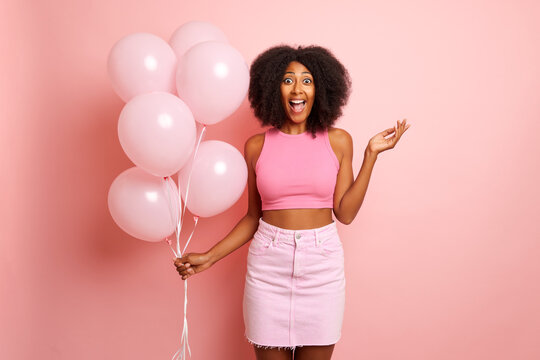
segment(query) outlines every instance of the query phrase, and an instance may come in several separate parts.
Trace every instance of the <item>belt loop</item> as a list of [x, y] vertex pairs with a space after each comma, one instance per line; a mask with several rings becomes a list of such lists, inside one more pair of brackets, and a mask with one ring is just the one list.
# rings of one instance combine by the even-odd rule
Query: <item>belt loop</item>
[[318, 234], [317, 230], [314, 230], [315, 234], [316, 247], [319, 247], [320, 243], [318, 238]]
[[279, 228], [276, 228], [276, 231], [272, 240], [272, 243], [274, 246], [277, 245], [278, 241], [276, 240], [278, 240]]

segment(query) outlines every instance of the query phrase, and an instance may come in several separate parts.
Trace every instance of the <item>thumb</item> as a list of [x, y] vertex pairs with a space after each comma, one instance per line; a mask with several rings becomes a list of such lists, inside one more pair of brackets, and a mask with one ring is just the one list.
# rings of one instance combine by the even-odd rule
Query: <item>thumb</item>
[[381, 132], [380, 134], [384, 136], [383, 137], [392, 133], [396, 130], [395, 129], [394, 127], [390, 128], [389, 128]]
[[190, 254], [185, 254], [180, 258], [176, 258], [176, 260], [174, 262], [175, 265], [178, 266], [183, 264], [187, 262], [189, 262], [189, 258], [188, 258]]

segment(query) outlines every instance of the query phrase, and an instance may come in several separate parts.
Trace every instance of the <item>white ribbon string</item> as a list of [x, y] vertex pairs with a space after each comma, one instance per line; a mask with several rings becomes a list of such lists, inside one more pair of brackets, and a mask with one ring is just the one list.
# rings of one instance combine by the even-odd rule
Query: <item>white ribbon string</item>
[[[175, 230], [176, 236], [176, 253], [173, 248], [171, 242], [168, 238], [166, 240], [176, 258], [182, 257], [193, 235], [199, 219], [199, 216], [194, 216], [194, 227], [182, 251], [180, 247], [180, 235], [183, 223], [183, 219], [187, 203], [189, 191], [189, 187], [196, 156], [204, 133], [207, 125], [204, 125], [198, 140], [194, 153], [192, 165], [189, 174], [186, 189], [186, 193], [183, 210], [182, 208], [181, 185], [179, 180], [178, 197], [179, 210], [181, 210], [180, 219], [174, 219], [177, 225]], [[173, 356], [172, 360], [181, 360], [186, 359], [186, 345], [191, 358], [191, 352], [188, 339], [187, 305], [188, 300], [187, 295], [187, 291], [188, 283], [187, 285], [187, 278], [184, 282], [184, 308], [183, 329], [181, 339], [181, 344], [180, 348]], [[170, 199], [170, 187], [167, 186], [168, 199]], [[169, 177], [164, 179], [166, 180], [168, 185], [170, 185], [169, 180], [173, 180]]]
[[[170, 178], [172, 177], [168, 176], [163, 178], [166, 183], [167, 195], [167, 202], [169, 206], [169, 212], [171, 219], [172, 223], [177, 224], [178, 224], [179, 220], [179, 214], [170, 206], [175, 206], [171, 204], [171, 200], [170, 187], [174, 185], [174, 181]], [[166, 240], [169, 245], [171, 248], [176, 259], [178, 254], [175, 252], [171, 245], [171, 241], [170, 241], [167, 236]], [[175, 234], [176, 233], [178, 229], [178, 225], [175, 230]], [[174, 217], [175, 214], [178, 214], [178, 218]], [[173, 185], [170, 185], [172, 181]], [[181, 205], [180, 208], [181, 210]]]
[[[189, 192], [190, 184], [191, 177], [195, 163], [195, 159], [202, 139], [206, 129], [206, 125], [204, 125], [199, 137], [194, 153], [192, 164], [188, 178], [188, 181], [186, 187], [186, 194], [184, 203], [184, 207], [182, 213], [180, 228], [181, 230], [183, 223], [183, 218], [185, 214], [185, 208], [187, 204]], [[178, 246], [177, 251], [180, 252], [179, 244], [178, 242]], [[179, 193], [180, 195], [180, 190]]]

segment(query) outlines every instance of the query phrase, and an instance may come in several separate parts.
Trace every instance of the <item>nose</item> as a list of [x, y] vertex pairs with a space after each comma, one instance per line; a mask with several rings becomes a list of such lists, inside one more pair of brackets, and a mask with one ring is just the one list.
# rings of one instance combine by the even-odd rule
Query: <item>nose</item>
[[296, 81], [293, 87], [293, 92], [296, 93], [297, 93], [301, 92], [301, 84], [298, 80], [297, 83]]

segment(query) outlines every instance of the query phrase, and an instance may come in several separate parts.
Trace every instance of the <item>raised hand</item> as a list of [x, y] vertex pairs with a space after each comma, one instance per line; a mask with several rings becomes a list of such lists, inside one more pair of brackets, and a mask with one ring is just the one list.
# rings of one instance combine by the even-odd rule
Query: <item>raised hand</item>
[[[403, 122], [397, 121], [397, 126], [385, 130], [377, 134], [371, 138], [368, 145], [367, 150], [375, 154], [378, 154], [386, 150], [394, 148], [397, 143], [402, 135], [411, 125], [406, 125], [406, 119], [403, 119]], [[388, 138], [384, 137], [388, 135], [394, 133], [394, 135]]]

